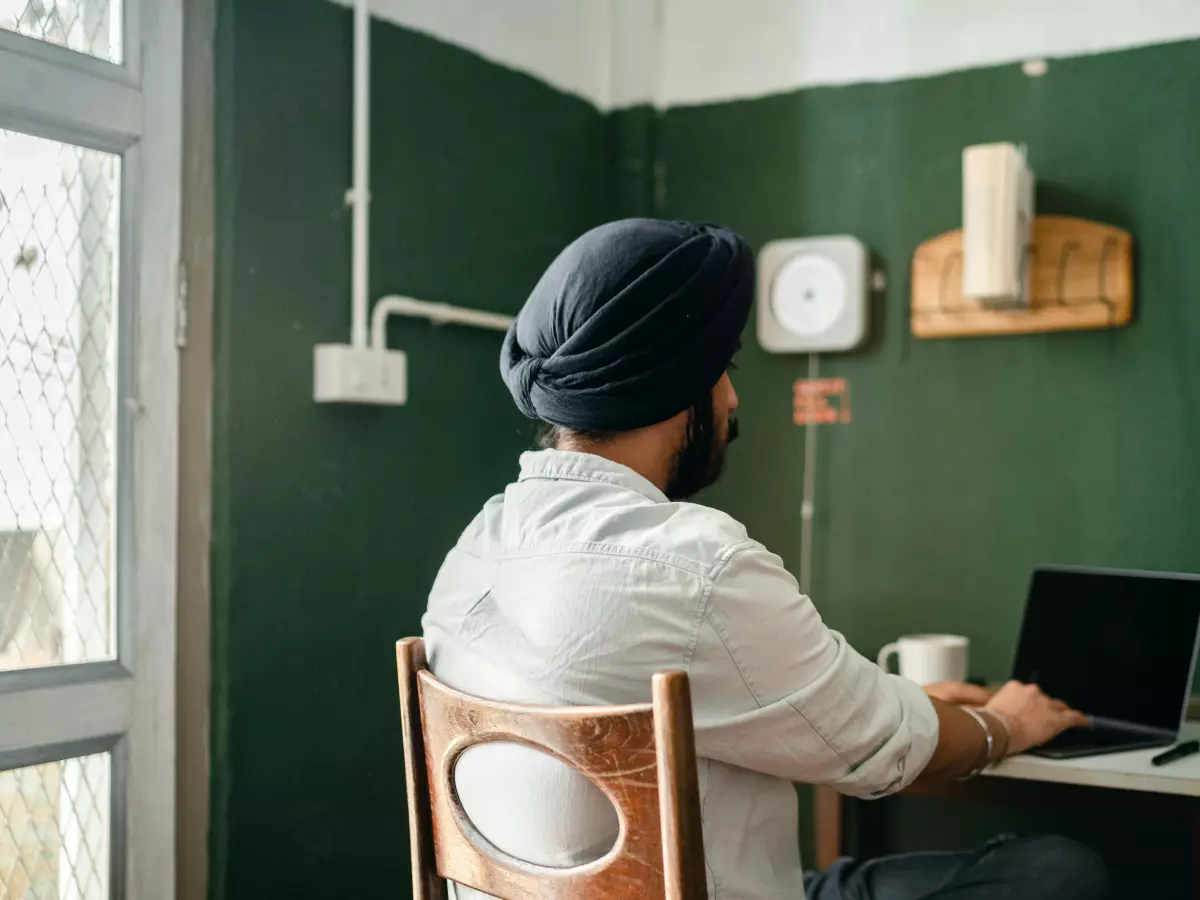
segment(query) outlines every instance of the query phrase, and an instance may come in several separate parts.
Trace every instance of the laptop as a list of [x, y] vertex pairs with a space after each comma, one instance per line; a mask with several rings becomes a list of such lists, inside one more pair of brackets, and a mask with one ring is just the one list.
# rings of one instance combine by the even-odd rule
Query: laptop
[[1095, 727], [1068, 731], [1032, 753], [1049, 758], [1071, 758], [1168, 745], [1176, 741], [1187, 712], [1200, 637], [1200, 576], [1177, 574], [1070, 568], [1040, 568], [1033, 573], [1011, 676], [1018, 681], [1037, 684], [1042, 690], [1090, 716]]

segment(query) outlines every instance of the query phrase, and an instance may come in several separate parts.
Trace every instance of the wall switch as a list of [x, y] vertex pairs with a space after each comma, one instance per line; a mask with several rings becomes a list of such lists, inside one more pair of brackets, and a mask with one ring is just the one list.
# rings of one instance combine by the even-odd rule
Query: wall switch
[[405, 405], [407, 398], [407, 377], [406, 354], [401, 351], [354, 347], [346, 344], [323, 344], [316, 346], [314, 354], [314, 399], [321, 403], [345, 403], [383, 405]]

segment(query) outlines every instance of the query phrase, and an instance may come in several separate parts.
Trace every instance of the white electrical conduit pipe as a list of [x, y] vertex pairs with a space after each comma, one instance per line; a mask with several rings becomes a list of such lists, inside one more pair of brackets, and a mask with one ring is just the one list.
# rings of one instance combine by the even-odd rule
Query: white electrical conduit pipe
[[368, 340], [369, 210], [370, 197], [369, 178], [370, 102], [370, 18], [367, 0], [355, 0], [353, 12], [354, 54], [353, 67], [353, 159], [352, 186], [346, 197], [352, 209], [352, 324], [351, 343], [355, 348], [366, 349]]
[[394, 314], [427, 319], [436, 324], [456, 324], [507, 332], [513, 321], [512, 317], [499, 314], [456, 307], [448, 304], [427, 302], [401, 296], [386, 296], [376, 302], [371, 319], [371, 345], [374, 350], [386, 350], [386, 331], [387, 319]]
[[502, 331], [507, 331], [512, 321], [511, 317], [397, 296], [383, 297], [374, 307], [368, 332], [369, 288], [369, 209], [370, 199], [369, 176], [370, 108], [370, 19], [368, 0], [355, 0], [353, 11], [354, 54], [353, 73], [353, 183], [345, 198], [352, 209], [352, 346], [365, 350], [369, 345], [376, 350], [386, 349], [386, 321], [391, 314], [425, 318], [437, 324], [458, 324]]

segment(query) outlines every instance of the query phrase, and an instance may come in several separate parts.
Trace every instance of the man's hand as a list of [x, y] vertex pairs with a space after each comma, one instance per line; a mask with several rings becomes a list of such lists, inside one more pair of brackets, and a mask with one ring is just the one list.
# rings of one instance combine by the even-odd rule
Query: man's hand
[[987, 702], [986, 708], [1004, 715], [1009, 723], [1012, 731], [1009, 755], [1015, 754], [1042, 745], [1066, 730], [1077, 727], [1089, 727], [1091, 723], [1089, 718], [1061, 701], [1048, 697], [1036, 686], [1010, 681]]
[[1069, 728], [1089, 725], [1088, 718], [1059, 701], [1047, 696], [1036, 686], [1010, 682], [992, 696], [983, 688], [951, 682], [941, 682], [924, 688], [932, 700], [939, 722], [938, 744], [921, 778], [926, 781], [965, 775], [978, 765], [983, 749], [983, 734], [978, 723], [963, 711], [962, 706], [980, 707], [1003, 716], [1011, 730], [1006, 755], [1013, 755], [1042, 744]]
[[945, 702], [961, 706], [981, 707], [987, 705], [992, 696], [991, 692], [982, 687], [958, 682], [942, 681], [924, 687], [925, 692], [931, 697]]

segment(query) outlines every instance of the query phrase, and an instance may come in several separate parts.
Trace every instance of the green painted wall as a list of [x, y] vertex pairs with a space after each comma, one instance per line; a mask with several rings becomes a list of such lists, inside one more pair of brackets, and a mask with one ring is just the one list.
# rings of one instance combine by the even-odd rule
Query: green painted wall
[[[218, 900], [406, 896], [409, 882], [393, 641], [417, 632], [429, 585], [444, 554], [485, 499], [509, 481], [531, 433], [498, 379], [499, 334], [396, 322], [391, 343], [410, 353], [411, 402], [401, 411], [316, 406], [311, 397], [313, 345], [349, 337], [349, 216], [342, 200], [350, 173], [351, 13], [324, 0], [221, 0], [217, 46], [217, 309], [215, 467], [212, 896]], [[609, 215], [611, 151], [606, 120], [587, 103], [424, 36], [377, 22], [373, 29], [372, 297], [393, 292], [514, 313], [545, 266], [567, 241]]]
[[[887, 272], [887, 291], [875, 304], [872, 339], [863, 351], [822, 359], [822, 373], [846, 377], [851, 387], [855, 421], [819, 433], [814, 597], [829, 622], [868, 655], [899, 632], [953, 630], [973, 637], [973, 673], [992, 679], [1006, 676], [1029, 573], [1040, 562], [1200, 571], [1200, 256], [1200, 41], [1049, 63], [1048, 76], [1031, 80], [1015, 65], [893, 83], [807, 90], [758, 100], [671, 110], [661, 118], [655, 138], [657, 210], [663, 215], [718, 220], [744, 233], [754, 246], [786, 236], [853, 233], [865, 242]], [[1137, 320], [1124, 331], [928, 342], [911, 339], [906, 321], [907, 269], [917, 243], [961, 224], [960, 151], [964, 145], [999, 140], [1025, 142], [1039, 183], [1038, 211], [1095, 218], [1131, 230], [1137, 244]], [[805, 373], [806, 358], [768, 356], [749, 340], [734, 379], [742, 399], [743, 436], [726, 478], [710, 495], [794, 566], [798, 557], [802, 438], [790, 424], [791, 382]], [[853, 810], [861, 824], [857, 844], [869, 853], [951, 843], [1004, 826], [1058, 827], [1094, 840], [1117, 859], [1161, 863], [1162, 894], [1143, 886], [1139, 896], [1175, 896], [1186, 874], [1186, 833], [1165, 823], [1161, 829], [951, 809], [944, 804], [893, 801]]]
[[[604, 117], [586, 103], [427, 37], [378, 22], [374, 27], [372, 296], [390, 291], [513, 312], [557, 249], [590, 225], [626, 213], [715, 219], [739, 229], [756, 245], [777, 237], [852, 231], [865, 241], [889, 274], [867, 349], [823, 360], [823, 371], [850, 379], [856, 421], [820, 434], [815, 597], [830, 622], [867, 653], [900, 631], [953, 628], [974, 637], [976, 674], [1003, 676], [1030, 568], [1046, 561], [1200, 570], [1196, 476], [1200, 264], [1191, 249], [1199, 237], [1200, 42], [1053, 63], [1043, 80], [1004, 67], [889, 84], [808, 90], [760, 100], [657, 112], [642, 107]], [[429, 585], [445, 551], [482, 501], [510, 478], [530, 434], [496, 375], [498, 335], [396, 322], [391, 341], [410, 352], [412, 401], [403, 411], [320, 408], [311, 402], [312, 345], [349, 334], [349, 219], [343, 201], [350, 165], [350, 13], [324, 0], [221, 0], [217, 46], [217, 311], [215, 469], [212, 895], [217, 900], [406, 893], [408, 878], [391, 642], [416, 630]], [[1039, 182], [1039, 209], [1098, 218], [1132, 230], [1138, 245], [1138, 322], [1121, 332], [931, 343], [911, 341], [904, 321], [907, 265], [917, 242], [958, 224], [960, 147], [999, 138], [1027, 142]], [[790, 424], [790, 389], [806, 360], [765, 355], [748, 339], [737, 372], [745, 435], [710, 500], [740, 517], [795, 570], [798, 560], [803, 433]], [[1157, 896], [1174, 897], [1189, 843], [1179, 827], [1110, 824], [959, 809], [923, 800], [852, 807], [851, 843], [867, 853], [951, 844], [1005, 827], [1046, 827], [1081, 834], [1122, 860], [1142, 860], [1157, 871]]]

